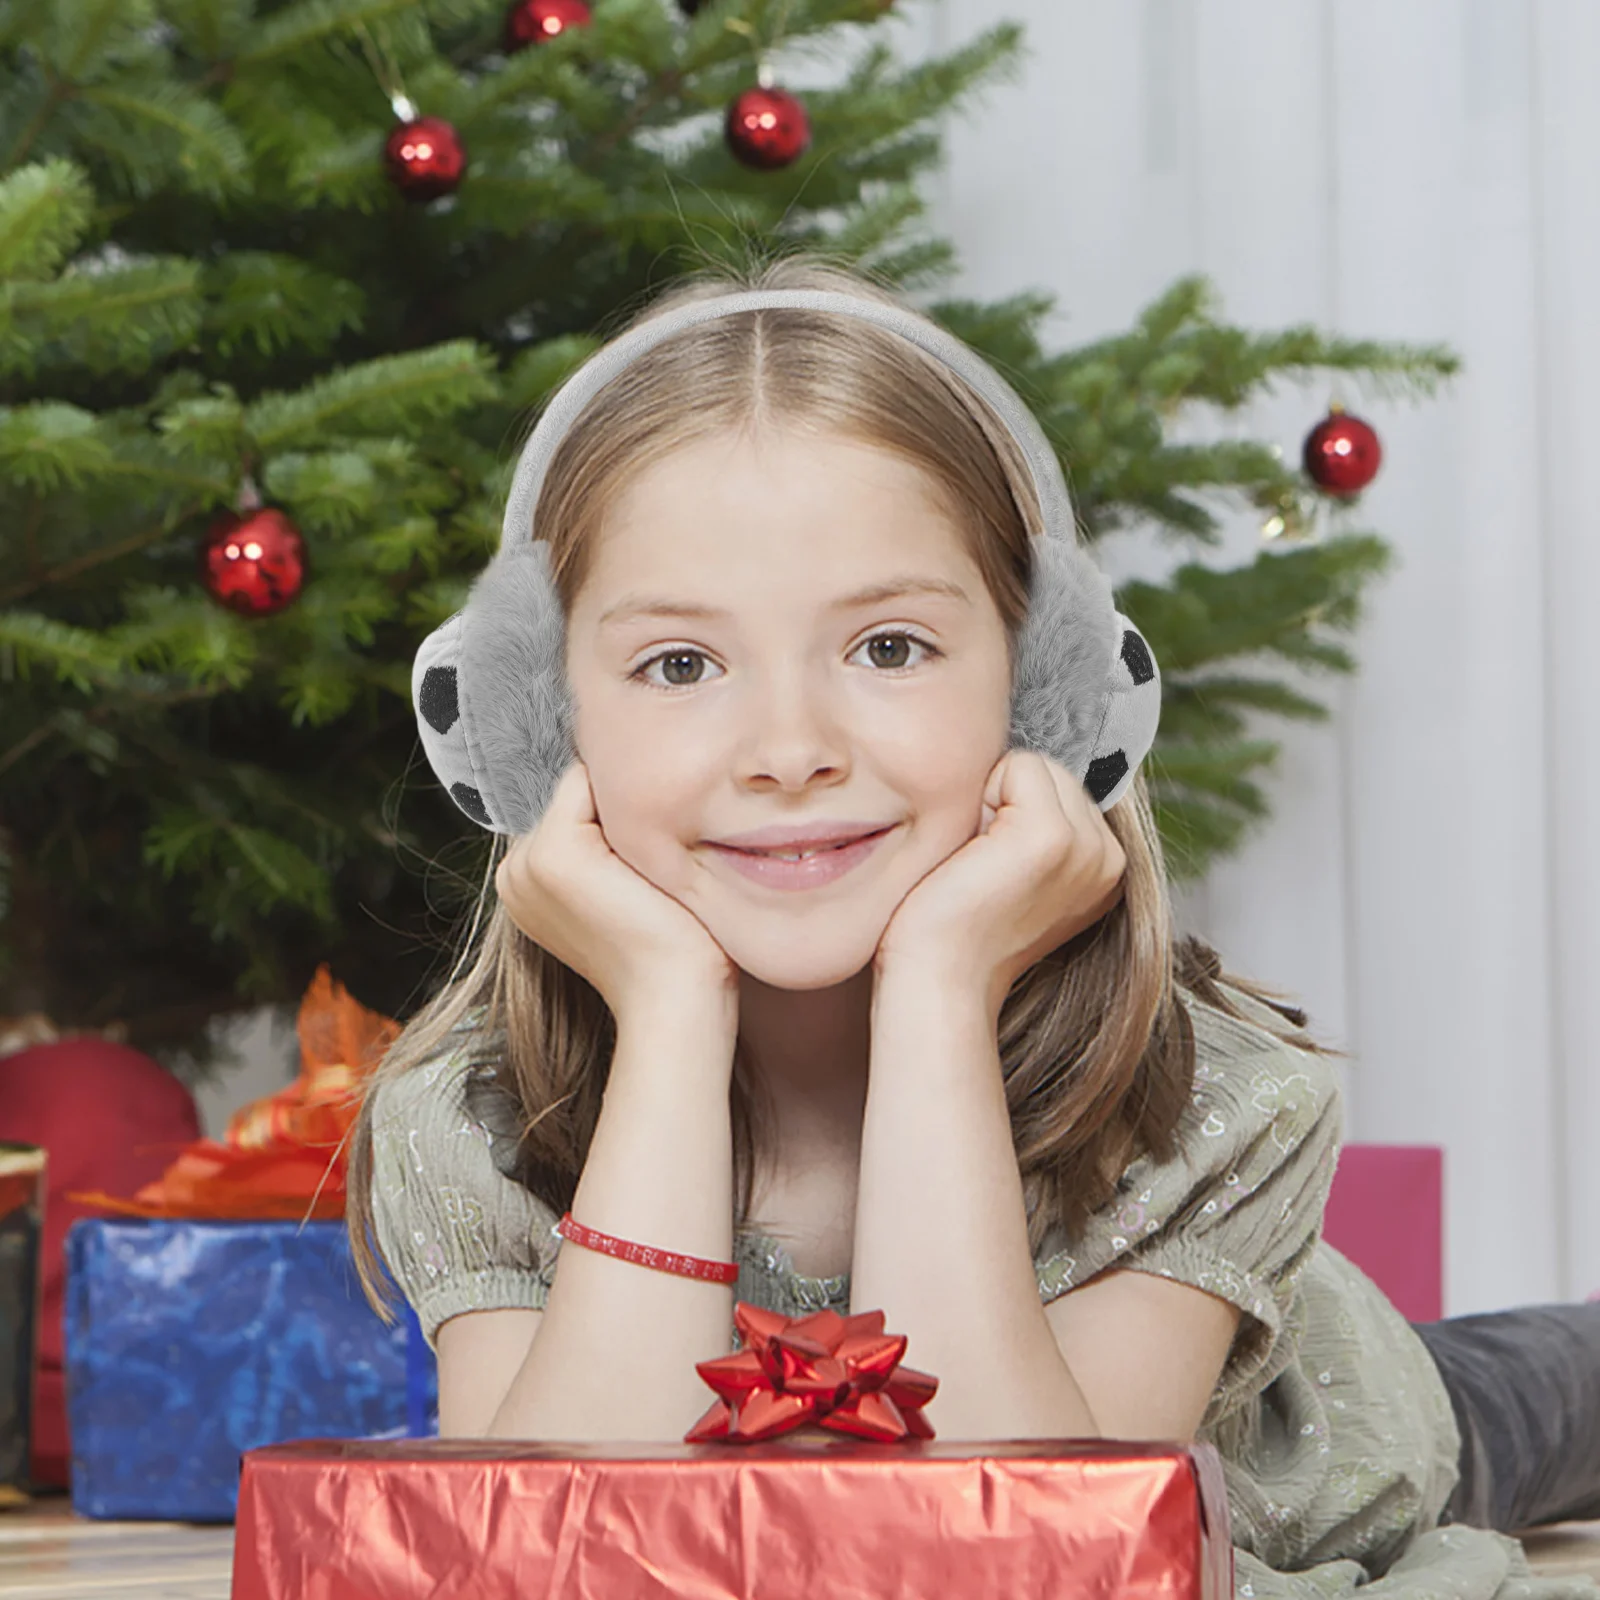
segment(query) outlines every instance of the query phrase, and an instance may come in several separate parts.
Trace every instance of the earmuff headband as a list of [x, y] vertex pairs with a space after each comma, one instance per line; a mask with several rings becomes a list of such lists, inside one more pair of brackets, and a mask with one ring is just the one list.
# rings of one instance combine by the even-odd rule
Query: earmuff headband
[[522, 451], [509, 493], [502, 525], [502, 550], [531, 536], [532, 520], [548, 466], [559, 444], [585, 407], [605, 386], [648, 350], [694, 325], [748, 311], [767, 309], [800, 309], [851, 316], [900, 335], [944, 363], [984, 398], [1016, 438], [1026, 457], [1047, 532], [1076, 537], [1071, 501], [1058, 459], [1036, 419], [1013, 390], [981, 355], [931, 321], [901, 308], [834, 291], [768, 290], [742, 291], [682, 306], [633, 328], [597, 352], [553, 397]]

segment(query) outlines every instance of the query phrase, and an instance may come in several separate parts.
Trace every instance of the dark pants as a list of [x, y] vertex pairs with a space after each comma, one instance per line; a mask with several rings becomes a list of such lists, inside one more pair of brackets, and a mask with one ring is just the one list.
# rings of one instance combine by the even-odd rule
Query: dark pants
[[1600, 1519], [1600, 1302], [1527, 1307], [1413, 1325], [1434, 1358], [1452, 1401], [1462, 1437], [1461, 1479], [1440, 1520], [1507, 1532], [1560, 1521]]

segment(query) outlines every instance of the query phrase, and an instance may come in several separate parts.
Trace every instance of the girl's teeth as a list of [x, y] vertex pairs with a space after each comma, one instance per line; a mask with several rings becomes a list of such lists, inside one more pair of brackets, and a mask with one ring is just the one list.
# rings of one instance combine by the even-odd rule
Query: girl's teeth
[[747, 853], [759, 854], [769, 859], [792, 861], [809, 859], [816, 854], [830, 852], [860, 841], [856, 840], [845, 840], [835, 845], [824, 846], [798, 853], [774, 851], [756, 851]]
[[778, 851], [761, 852], [770, 858], [791, 861], [809, 859], [815, 855], [842, 848], [844, 844], [856, 842], [857, 841], [843, 841], [838, 845], [824, 846], [798, 853], [776, 852]]

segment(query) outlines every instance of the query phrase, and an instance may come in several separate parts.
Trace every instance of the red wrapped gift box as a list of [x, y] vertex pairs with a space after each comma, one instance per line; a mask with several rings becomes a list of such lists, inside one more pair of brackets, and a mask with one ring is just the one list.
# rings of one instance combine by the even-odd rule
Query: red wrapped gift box
[[1233, 1556], [1221, 1462], [1209, 1445], [1037, 1440], [976, 1444], [936, 1440], [879, 1444], [846, 1437], [795, 1435], [749, 1445], [544, 1444], [474, 1439], [303, 1441], [254, 1449], [243, 1454], [232, 1600], [595, 1600], [933, 1600], [1103, 1600], [1232, 1600]]

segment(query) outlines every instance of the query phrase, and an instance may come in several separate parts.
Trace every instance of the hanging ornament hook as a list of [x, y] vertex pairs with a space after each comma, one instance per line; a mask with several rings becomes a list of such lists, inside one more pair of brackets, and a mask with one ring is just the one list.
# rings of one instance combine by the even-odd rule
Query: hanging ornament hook
[[729, 17], [723, 22], [726, 28], [742, 35], [751, 41], [756, 56], [758, 82], [762, 88], [771, 88], [775, 80], [774, 71], [768, 59], [770, 52], [779, 47], [785, 39], [793, 0], [783, 0], [776, 22], [765, 34], [745, 18]]
[[405, 92], [398, 68], [381, 50], [372, 36], [365, 22], [361, 20], [356, 28], [368, 65], [398, 120], [408, 122], [417, 120], [418, 108]]

